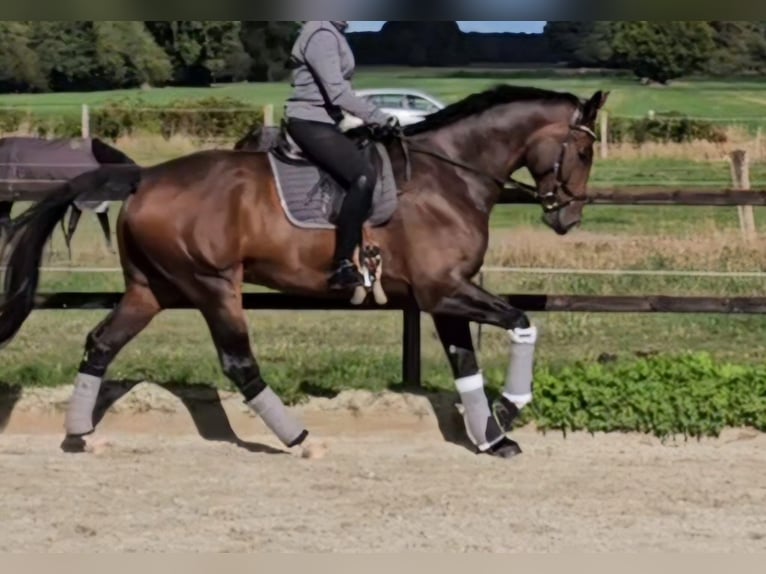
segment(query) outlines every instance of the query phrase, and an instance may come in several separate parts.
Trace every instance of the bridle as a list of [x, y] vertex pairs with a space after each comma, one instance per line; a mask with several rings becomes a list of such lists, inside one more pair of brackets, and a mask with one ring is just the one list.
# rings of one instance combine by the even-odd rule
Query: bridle
[[[553, 172], [555, 176], [555, 184], [553, 188], [544, 194], [536, 187], [509, 177], [505, 181], [483, 171], [453, 159], [436, 151], [414, 145], [408, 137], [400, 133], [395, 136], [401, 143], [406, 161], [406, 180], [410, 180], [411, 174], [409, 151], [429, 155], [454, 166], [474, 173], [492, 181], [500, 187], [504, 189], [510, 184], [529, 194], [539, 201], [545, 213], [559, 210], [574, 202], [587, 200], [579, 197], [572, 193], [568, 186], [568, 181], [562, 180], [561, 173], [566, 153], [574, 131], [586, 132], [595, 141], [597, 137], [594, 131], [588, 127], [579, 123], [582, 113], [579, 108], [575, 113], [570, 124], [566, 140], [562, 142], [559, 157], [550, 170], [543, 175]], [[563, 192], [566, 197], [564, 201], [558, 201], [559, 190]]]
[[[547, 193], [541, 194], [536, 187], [526, 185], [511, 178], [511, 182], [518, 186], [523, 186], [526, 191], [530, 191], [539, 199], [545, 213], [559, 210], [576, 201], [586, 201], [586, 199], [577, 197], [569, 188], [568, 184], [568, 180], [562, 180], [561, 176], [562, 166], [565, 159], [565, 155], [571, 140], [572, 135], [574, 131], [579, 131], [588, 134], [595, 141], [597, 137], [593, 130], [583, 125], [572, 123], [569, 127], [569, 131], [566, 140], [562, 142], [560, 154], [552, 169], [555, 176], [555, 185]], [[564, 201], [559, 201], [559, 190], [567, 197]]]

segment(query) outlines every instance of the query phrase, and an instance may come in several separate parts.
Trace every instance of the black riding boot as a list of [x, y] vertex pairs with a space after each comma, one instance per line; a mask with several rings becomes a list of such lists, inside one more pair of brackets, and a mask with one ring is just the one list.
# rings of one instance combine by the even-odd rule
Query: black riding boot
[[364, 278], [353, 263], [353, 251], [362, 243], [362, 227], [371, 207], [372, 195], [374, 187], [367, 176], [362, 176], [352, 184], [345, 197], [336, 223], [337, 229], [337, 244], [334, 261], [335, 268], [329, 280], [329, 288], [333, 290], [342, 290], [351, 289], [364, 284]]

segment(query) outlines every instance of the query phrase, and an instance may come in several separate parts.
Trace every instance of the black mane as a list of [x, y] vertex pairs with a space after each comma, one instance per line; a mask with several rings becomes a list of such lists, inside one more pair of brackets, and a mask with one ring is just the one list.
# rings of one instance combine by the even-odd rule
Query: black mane
[[581, 100], [573, 94], [531, 87], [500, 84], [482, 92], [473, 94], [438, 111], [429, 115], [423, 121], [404, 127], [404, 134], [409, 136], [441, 128], [469, 116], [478, 114], [498, 105], [522, 101], [539, 100], [558, 102], [567, 102], [577, 106], [581, 105]]

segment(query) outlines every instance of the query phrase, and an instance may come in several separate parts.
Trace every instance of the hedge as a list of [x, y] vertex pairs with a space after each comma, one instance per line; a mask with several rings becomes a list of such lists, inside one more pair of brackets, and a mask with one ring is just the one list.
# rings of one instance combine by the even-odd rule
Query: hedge
[[619, 143], [630, 143], [638, 145], [651, 142], [662, 143], [685, 143], [695, 141], [706, 141], [714, 143], [723, 143], [728, 141], [724, 127], [709, 121], [688, 118], [676, 113], [670, 113], [650, 118], [642, 118], [638, 119], [618, 117], [610, 118], [608, 124], [608, 138], [610, 142]]
[[[102, 139], [113, 140], [124, 136], [146, 134], [162, 135], [166, 139], [178, 134], [198, 139], [218, 138], [237, 139], [253, 127], [263, 123], [263, 111], [261, 106], [256, 106], [228, 97], [214, 97], [190, 100], [176, 100], [162, 106], [153, 105], [139, 98], [129, 97], [108, 101], [102, 105], [92, 107], [90, 112], [91, 134]], [[81, 137], [81, 121], [79, 107], [76, 113], [68, 112], [55, 115], [51, 113], [31, 113], [25, 109], [0, 109], [0, 129], [3, 133], [24, 131], [40, 137]]]
[[[109, 101], [91, 109], [91, 133], [101, 138], [113, 140], [122, 136], [143, 133], [162, 135], [165, 139], [178, 134], [200, 139], [211, 138], [239, 138], [251, 128], [263, 122], [262, 108], [230, 97], [210, 97], [202, 99], [176, 100], [162, 106], [153, 105], [138, 97], [128, 97]], [[718, 143], [727, 142], [725, 127], [708, 121], [687, 118], [676, 111], [657, 115], [653, 118], [609, 118], [608, 137], [610, 142], [640, 144], [650, 142], [666, 143], [670, 142], [681, 143], [701, 140]], [[5, 133], [18, 131], [22, 128], [40, 137], [79, 137], [81, 130], [79, 110], [58, 115], [31, 113], [25, 109], [0, 109], [0, 131]]]
[[708, 354], [699, 353], [677, 356], [659, 356], [612, 363], [580, 363], [553, 371], [539, 367], [536, 374], [534, 400], [521, 419], [522, 424], [532, 422], [541, 430], [607, 432], [641, 432], [664, 438], [676, 435], [687, 437], [718, 436], [724, 428], [750, 427], [766, 432], [766, 367], [738, 365], [716, 362]]

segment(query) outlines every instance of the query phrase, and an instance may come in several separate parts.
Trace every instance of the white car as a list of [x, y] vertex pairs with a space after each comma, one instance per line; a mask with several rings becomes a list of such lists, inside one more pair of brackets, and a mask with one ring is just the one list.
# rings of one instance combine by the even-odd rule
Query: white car
[[[401, 125], [409, 125], [421, 121], [428, 115], [444, 108], [445, 104], [428, 94], [418, 90], [398, 89], [367, 89], [355, 91], [356, 95], [371, 101], [385, 113], [396, 116], [399, 120]], [[344, 114], [346, 119], [341, 127], [345, 130], [361, 125], [361, 120], [349, 114]]]

